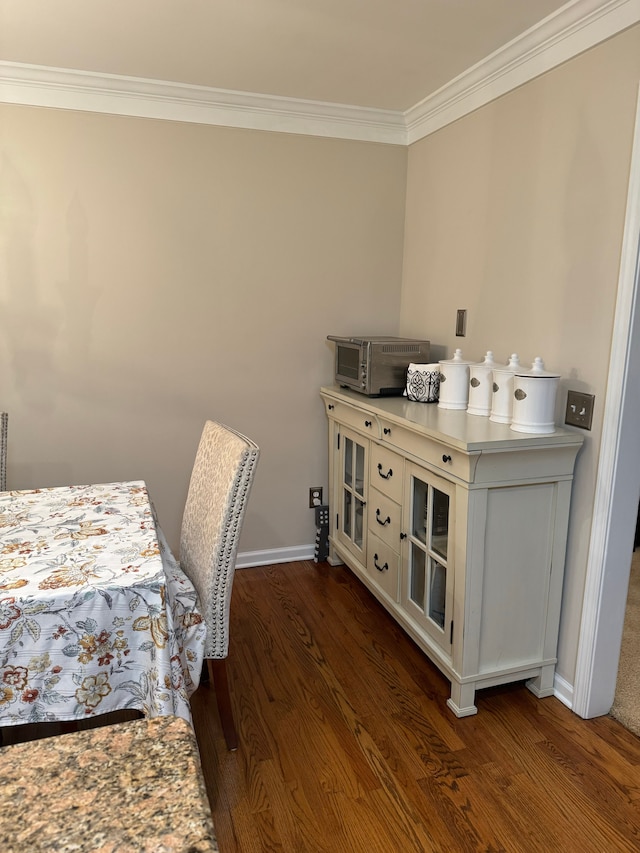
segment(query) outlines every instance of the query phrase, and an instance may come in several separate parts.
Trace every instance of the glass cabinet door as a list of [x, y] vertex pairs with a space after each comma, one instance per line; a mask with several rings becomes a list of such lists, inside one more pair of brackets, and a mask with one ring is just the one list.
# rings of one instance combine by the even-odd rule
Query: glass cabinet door
[[348, 546], [364, 565], [365, 561], [365, 535], [366, 531], [365, 500], [366, 489], [368, 441], [357, 434], [341, 427], [339, 435], [339, 454], [340, 464], [338, 483], [336, 532], [341, 541]]
[[453, 488], [450, 483], [413, 465], [409, 471], [407, 503], [409, 524], [405, 537], [405, 570], [403, 574], [403, 605], [418, 623], [449, 652], [451, 647], [453, 587], [452, 537], [453, 517]]

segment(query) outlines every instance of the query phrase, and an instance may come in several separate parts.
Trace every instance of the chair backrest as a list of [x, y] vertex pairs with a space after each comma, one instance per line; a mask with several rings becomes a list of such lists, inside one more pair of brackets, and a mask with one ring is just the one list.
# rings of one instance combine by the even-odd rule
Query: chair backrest
[[196, 588], [207, 627], [205, 658], [225, 658], [228, 653], [231, 592], [240, 532], [259, 454], [259, 448], [254, 442], [230, 428], [212, 421], [207, 421], [204, 427], [193, 468], [182, 522], [180, 546], [180, 565]]
[[0, 491], [6, 491], [6, 472], [7, 450], [8, 424], [8, 413], [2, 412], [0, 415]]

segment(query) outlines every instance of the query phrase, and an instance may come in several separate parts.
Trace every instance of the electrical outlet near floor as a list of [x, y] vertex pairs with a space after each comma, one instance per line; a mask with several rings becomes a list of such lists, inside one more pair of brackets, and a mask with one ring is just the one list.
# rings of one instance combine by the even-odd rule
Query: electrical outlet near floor
[[313, 508], [316, 506], [322, 505], [323, 491], [323, 487], [309, 487], [309, 507]]
[[565, 424], [574, 426], [589, 430], [591, 429], [595, 399], [595, 395], [569, 390], [567, 394], [567, 403], [565, 417]]

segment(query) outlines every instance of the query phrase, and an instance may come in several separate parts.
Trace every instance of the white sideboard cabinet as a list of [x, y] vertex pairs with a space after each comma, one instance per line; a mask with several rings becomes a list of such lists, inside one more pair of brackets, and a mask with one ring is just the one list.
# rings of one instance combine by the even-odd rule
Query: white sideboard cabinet
[[451, 682], [449, 706], [459, 718], [476, 713], [475, 690], [522, 679], [537, 697], [552, 695], [553, 688], [571, 489], [575, 459], [584, 439], [578, 433], [560, 428], [550, 435], [526, 435], [483, 417], [409, 401], [405, 397], [369, 398], [336, 386], [321, 388], [329, 424], [330, 563], [346, 563]]

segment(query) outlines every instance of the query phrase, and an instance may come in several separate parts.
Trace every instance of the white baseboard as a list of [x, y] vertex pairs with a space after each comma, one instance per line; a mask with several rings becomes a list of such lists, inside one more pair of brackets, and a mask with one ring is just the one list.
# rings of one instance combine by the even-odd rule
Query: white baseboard
[[241, 569], [259, 566], [313, 559], [315, 554], [315, 544], [312, 543], [307, 545], [293, 546], [276, 549], [270, 549], [255, 551], [250, 551], [239, 553], [236, 560], [236, 568]]
[[556, 673], [554, 677], [554, 696], [570, 709], [573, 710], [574, 692], [574, 686]]

